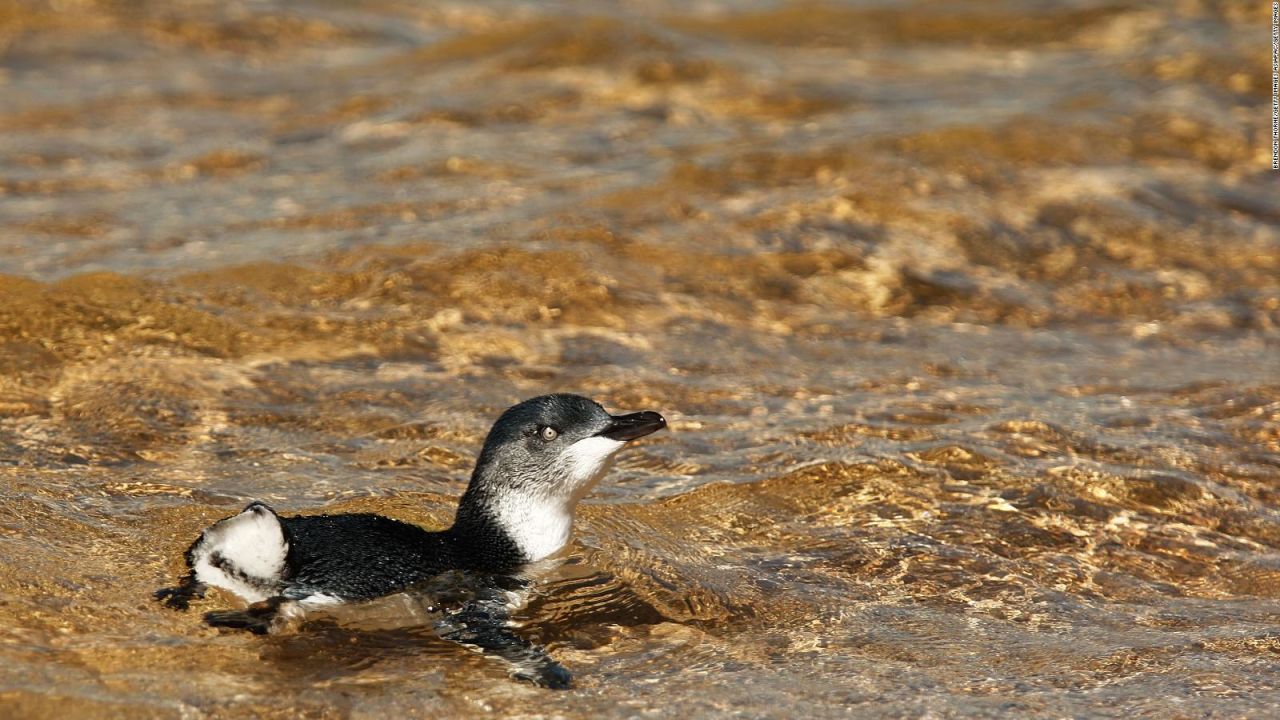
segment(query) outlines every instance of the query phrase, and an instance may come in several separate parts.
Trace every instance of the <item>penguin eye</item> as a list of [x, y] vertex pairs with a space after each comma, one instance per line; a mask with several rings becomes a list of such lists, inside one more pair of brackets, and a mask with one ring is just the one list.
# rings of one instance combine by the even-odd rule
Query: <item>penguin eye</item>
[[551, 441], [558, 437], [558, 432], [555, 428], [548, 426], [544, 426], [538, 430], [539, 436], [545, 441]]

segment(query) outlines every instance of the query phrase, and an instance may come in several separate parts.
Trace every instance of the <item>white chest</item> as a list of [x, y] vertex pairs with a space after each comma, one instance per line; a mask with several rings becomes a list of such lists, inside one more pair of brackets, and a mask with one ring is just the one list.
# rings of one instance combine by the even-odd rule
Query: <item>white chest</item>
[[530, 561], [538, 561], [555, 553], [567, 544], [572, 533], [574, 507], [567, 501], [521, 494], [504, 497], [495, 502], [493, 510], [499, 523]]
[[574, 512], [578, 503], [608, 469], [616, 452], [624, 446], [623, 442], [598, 436], [582, 439], [565, 448], [555, 464], [552, 477], [542, 484], [525, 490], [506, 493], [495, 499], [492, 510], [499, 524], [531, 561], [537, 561], [553, 555], [568, 543], [572, 533]]

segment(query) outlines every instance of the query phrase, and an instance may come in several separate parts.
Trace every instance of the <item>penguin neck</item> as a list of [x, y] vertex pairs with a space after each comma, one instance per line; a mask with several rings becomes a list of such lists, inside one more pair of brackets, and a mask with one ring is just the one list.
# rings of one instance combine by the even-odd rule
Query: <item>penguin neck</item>
[[521, 467], [505, 465], [487, 445], [482, 451], [469, 485], [460, 502], [454, 526], [451, 530], [460, 551], [480, 552], [489, 541], [506, 549], [523, 564], [542, 560], [560, 551], [571, 539], [576, 506], [610, 467], [615, 454], [624, 442], [595, 435], [574, 442], [546, 467], [533, 472]]
[[492, 572], [511, 572], [523, 565], [541, 560], [555, 554], [568, 543], [572, 533], [576, 497], [555, 498], [522, 489], [503, 487], [494, 490], [480, 478], [474, 478], [459, 504], [454, 524], [449, 531], [456, 549], [464, 556], [471, 558], [477, 569]]

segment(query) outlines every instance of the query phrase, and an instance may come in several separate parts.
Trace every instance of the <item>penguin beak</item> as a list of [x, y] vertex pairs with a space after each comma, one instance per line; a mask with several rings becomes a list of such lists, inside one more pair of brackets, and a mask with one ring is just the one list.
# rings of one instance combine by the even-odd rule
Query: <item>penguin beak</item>
[[658, 412], [644, 411], [625, 415], [611, 416], [611, 424], [596, 435], [619, 441], [630, 441], [650, 434], [665, 427], [667, 422]]

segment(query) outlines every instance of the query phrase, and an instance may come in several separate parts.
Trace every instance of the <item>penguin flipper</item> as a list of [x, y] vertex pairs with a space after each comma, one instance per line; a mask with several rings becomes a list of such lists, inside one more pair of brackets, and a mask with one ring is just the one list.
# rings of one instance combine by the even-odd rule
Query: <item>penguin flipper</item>
[[153, 597], [167, 607], [176, 610], [184, 611], [188, 609], [190, 602], [194, 599], [203, 599], [208, 586], [197, 579], [194, 572], [189, 572], [182, 578], [177, 586], [161, 588], [153, 592]]
[[437, 621], [434, 627], [440, 637], [491, 657], [497, 658], [507, 663], [510, 677], [551, 689], [569, 689], [572, 684], [571, 674], [541, 647], [517, 635], [508, 625], [509, 615], [479, 603], [471, 603]]
[[291, 618], [292, 614], [291, 610], [296, 603], [288, 598], [281, 596], [276, 596], [252, 604], [243, 610], [207, 612], [204, 616], [206, 624], [215, 627], [246, 630], [255, 634], [264, 635], [281, 629]]

